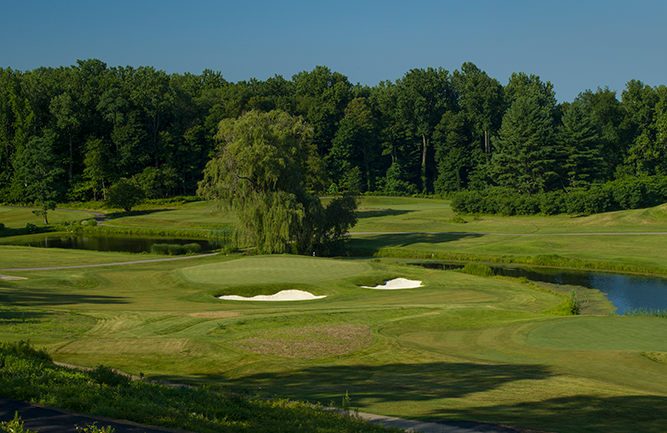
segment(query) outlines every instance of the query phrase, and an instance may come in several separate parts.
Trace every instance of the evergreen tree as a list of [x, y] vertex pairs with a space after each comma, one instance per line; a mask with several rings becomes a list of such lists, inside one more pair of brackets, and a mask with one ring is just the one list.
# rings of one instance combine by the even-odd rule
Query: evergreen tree
[[496, 180], [500, 185], [513, 189], [520, 193], [529, 195], [538, 192], [543, 191], [549, 177], [554, 174], [554, 136], [553, 123], [549, 110], [539, 105], [535, 98], [519, 98], [512, 105], [504, 117], [496, 144], [497, 152], [493, 155], [492, 162]]
[[586, 187], [600, 175], [603, 161], [600, 155], [600, 136], [597, 126], [582, 103], [572, 103], [562, 117], [562, 125], [559, 131], [560, 151], [563, 155], [563, 170], [569, 186], [575, 188]]

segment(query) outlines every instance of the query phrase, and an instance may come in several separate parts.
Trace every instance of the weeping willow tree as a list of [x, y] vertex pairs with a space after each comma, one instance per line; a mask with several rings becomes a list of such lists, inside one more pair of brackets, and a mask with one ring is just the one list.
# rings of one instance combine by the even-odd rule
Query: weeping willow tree
[[[198, 194], [238, 211], [239, 221], [235, 231], [234, 239], [237, 246], [254, 246], [259, 253], [280, 253], [287, 252], [308, 253], [317, 249], [330, 249], [331, 245], [338, 244], [348, 229], [356, 223], [356, 204], [350, 207], [348, 198], [335, 199], [327, 208], [323, 207], [318, 197], [308, 193], [306, 188], [315, 189], [322, 186], [324, 178], [324, 166], [312, 141], [313, 129], [301, 120], [279, 110], [267, 112], [252, 111], [236, 119], [225, 119], [220, 122], [216, 138], [219, 142], [217, 154], [207, 165], [204, 171], [204, 178], [199, 184]], [[348, 213], [332, 212], [334, 204], [338, 210], [346, 199]], [[336, 215], [335, 222], [331, 215]]]

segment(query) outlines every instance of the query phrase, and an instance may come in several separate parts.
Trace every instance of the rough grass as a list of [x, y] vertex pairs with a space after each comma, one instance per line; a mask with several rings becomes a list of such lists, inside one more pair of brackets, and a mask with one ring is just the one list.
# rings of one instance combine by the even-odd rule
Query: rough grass
[[372, 344], [374, 340], [369, 327], [365, 325], [340, 324], [333, 326], [312, 326], [268, 331], [242, 339], [230, 343], [235, 346], [254, 353], [292, 358], [311, 359], [347, 354], [368, 346]]

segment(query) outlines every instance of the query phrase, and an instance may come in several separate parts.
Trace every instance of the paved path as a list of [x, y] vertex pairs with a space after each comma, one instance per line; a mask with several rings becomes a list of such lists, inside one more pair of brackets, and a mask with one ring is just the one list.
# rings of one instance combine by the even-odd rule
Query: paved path
[[116, 433], [162, 433], [166, 432], [179, 433], [189, 433], [187, 431], [144, 425], [122, 420], [118, 420], [102, 417], [96, 417], [78, 414], [63, 410], [51, 408], [44, 406], [0, 397], [0, 421], [11, 421], [17, 412], [23, 423], [24, 429], [41, 433], [81, 433], [75, 427], [85, 427], [94, 423], [99, 427], [111, 426]]
[[[25, 429], [42, 433], [79, 433], [76, 428], [95, 424], [99, 427], [111, 426], [116, 433], [191, 433], [184, 430], [139, 424], [130, 421], [84, 415], [31, 403], [0, 397], [0, 421], [11, 421], [18, 412]], [[439, 433], [517, 433], [516, 430], [492, 424], [469, 421], [455, 421], [439, 423], [427, 423], [364, 413], [358, 413], [359, 417], [372, 423], [400, 428], [408, 432]]]

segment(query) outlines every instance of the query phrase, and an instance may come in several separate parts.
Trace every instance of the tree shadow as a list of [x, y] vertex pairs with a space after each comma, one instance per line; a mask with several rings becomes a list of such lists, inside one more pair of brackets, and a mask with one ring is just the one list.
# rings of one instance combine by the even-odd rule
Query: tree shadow
[[390, 216], [394, 216], [403, 215], [414, 211], [406, 210], [384, 209], [371, 209], [365, 210], [360, 208], [357, 213], [358, 219], [375, 218], [380, 217]]
[[[452, 363], [435, 362], [409, 364], [399, 363], [376, 366], [364, 365], [319, 366], [297, 370], [273, 373], [261, 373], [235, 378], [227, 378], [209, 375], [201, 378], [207, 382], [214, 381], [239, 390], [257, 391], [259, 389], [268, 393], [327, 403], [332, 399], [339, 400], [347, 391], [358, 403], [363, 401], [384, 402], [416, 402], [448, 398], [458, 398], [471, 394], [491, 390], [513, 381], [543, 380], [554, 375], [547, 366], [523, 364], [502, 364]], [[174, 377], [164, 377], [164, 379], [179, 381]]]
[[128, 212], [124, 211], [110, 212], [106, 214], [106, 219], [116, 219], [126, 217], [140, 216], [169, 211], [174, 209], [150, 209], [148, 210], [133, 210]]
[[473, 233], [388, 233], [386, 234], [365, 235], [362, 237], [352, 235], [349, 241], [349, 247], [354, 250], [362, 250], [372, 255], [383, 248], [399, 248], [419, 243], [438, 244], [457, 241], [466, 238], [475, 238], [484, 236], [483, 234]]
[[4, 287], [0, 284], [0, 302], [6, 306], [33, 307], [49, 307], [70, 305], [91, 304], [113, 304], [120, 305], [129, 303], [124, 297], [95, 295], [89, 295], [62, 293], [40, 289], [35, 289], [27, 287]]
[[473, 419], [493, 421], [567, 432], [616, 432], [620, 433], [631, 432], [661, 433], [667, 430], [665, 423], [665, 407], [667, 407], [667, 397], [654, 395], [639, 395], [608, 397], [603, 397], [592, 395], [577, 395], [566, 397], [552, 398], [539, 401], [468, 408], [456, 408], [449, 406], [444, 406], [436, 412], [425, 415], [435, 421], [446, 419]]
[[0, 326], [8, 324], [31, 322], [44, 318], [53, 314], [44, 312], [28, 311], [12, 309], [4, 309], [0, 306]]

